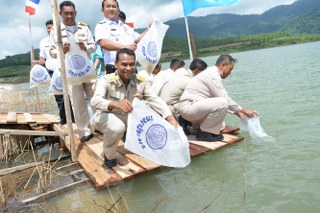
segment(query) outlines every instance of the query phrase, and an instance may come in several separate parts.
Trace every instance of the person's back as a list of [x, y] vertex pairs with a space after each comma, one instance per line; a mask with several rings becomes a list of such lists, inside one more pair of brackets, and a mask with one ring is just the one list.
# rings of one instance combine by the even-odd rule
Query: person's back
[[160, 97], [169, 105], [167, 106], [173, 105], [179, 102], [180, 97], [182, 94], [185, 88], [193, 76], [192, 72], [189, 70], [185, 68], [180, 68], [171, 76], [167, 83], [164, 84], [160, 92]]
[[166, 69], [168, 70], [160, 71], [154, 79], [152, 87], [152, 89], [158, 96], [163, 86], [171, 77], [177, 69], [182, 68], [185, 64], [186, 63], [182, 60], [178, 59], [173, 59], [170, 64], [170, 68]]
[[177, 69], [174, 73], [170, 78], [167, 83], [165, 83], [160, 92], [160, 97], [166, 102], [170, 109], [173, 114], [177, 114], [178, 112], [178, 107], [180, 98], [186, 87], [192, 78], [200, 73], [207, 68], [207, 64], [203, 60], [196, 58], [191, 63], [189, 67], [189, 69], [184, 68], [184, 67]]

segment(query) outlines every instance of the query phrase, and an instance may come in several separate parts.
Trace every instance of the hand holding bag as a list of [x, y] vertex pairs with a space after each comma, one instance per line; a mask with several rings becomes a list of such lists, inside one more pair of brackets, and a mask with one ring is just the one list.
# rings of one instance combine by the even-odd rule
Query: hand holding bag
[[125, 146], [130, 151], [164, 166], [173, 167], [186, 167], [190, 162], [189, 144], [188, 140], [181, 127], [177, 129], [173, 126], [157, 113], [148, 106], [145, 102], [135, 98], [133, 101], [133, 109], [128, 116], [128, 122]]

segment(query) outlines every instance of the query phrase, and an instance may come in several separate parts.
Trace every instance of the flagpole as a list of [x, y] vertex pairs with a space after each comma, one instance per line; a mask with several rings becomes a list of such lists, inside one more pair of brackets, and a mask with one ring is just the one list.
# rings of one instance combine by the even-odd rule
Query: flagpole
[[62, 45], [62, 41], [61, 28], [59, 19], [58, 10], [57, 0], [52, 0], [53, 18], [55, 26], [55, 31], [57, 35], [57, 39], [59, 54], [58, 58], [60, 62], [60, 69], [62, 78], [63, 88], [63, 93], [64, 103], [67, 121], [68, 134], [70, 142], [70, 146], [71, 158], [73, 162], [77, 162], [77, 157], [74, 140], [73, 128], [71, 115], [71, 111], [69, 98], [68, 93], [68, 88], [66, 74], [65, 62], [65, 58]]
[[189, 49], [190, 63], [193, 59], [193, 56], [192, 51], [190, 37], [189, 28], [187, 18], [187, 16], [184, 16], [186, 29], [187, 34], [188, 44]]
[[[29, 12], [29, 27], [30, 41], [30, 45], [31, 49], [30, 53], [31, 65], [31, 70], [33, 66], [34, 57], [35, 59], [34, 50], [32, 35], [31, 22], [31, 16]], [[38, 87], [37, 85], [34, 89], [36, 93], [37, 104], [36, 105], [36, 112], [42, 113], [41, 112], [41, 106]]]

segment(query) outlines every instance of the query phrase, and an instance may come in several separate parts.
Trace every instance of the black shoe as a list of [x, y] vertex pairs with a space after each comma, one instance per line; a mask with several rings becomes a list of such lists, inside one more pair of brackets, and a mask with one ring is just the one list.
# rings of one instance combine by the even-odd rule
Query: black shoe
[[62, 125], [66, 124], [67, 123], [66, 120], [60, 120], [59, 124], [60, 123]]
[[107, 168], [111, 169], [111, 168], [116, 166], [117, 164], [117, 163], [116, 159], [112, 159], [110, 160], [105, 157], [104, 164]]
[[202, 131], [199, 129], [198, 128], [196, 135], [196, 140], [200, 141], [204, 141], [211, 142], [220, 141], [224, 139], [224, 136], [221, 134], [215, 134]]
[[93, 136], [93, 134], [89, 134], [91, 135], [84, 136], [80, 138], [80, 140], [83, 144], [84, 143], [90, 140]]
[[178, 121], [179, 125], [183, 128], [183, 130], [186, 135], [190, 135], [190, 132], [187, 127], [190, 125], [192, 125], [191, 122], [190, 122], [186, 120], [180, 115], [179, 114]]

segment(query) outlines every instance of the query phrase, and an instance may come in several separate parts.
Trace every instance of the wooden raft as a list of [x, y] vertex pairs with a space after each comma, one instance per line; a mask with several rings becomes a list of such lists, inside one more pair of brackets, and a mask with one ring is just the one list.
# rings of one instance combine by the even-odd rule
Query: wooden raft
[[[134, 176], [162, 167], [160, 165], [142, 157], [132, 153], [124, 148], [124, 143], [120, 141], [117, 151], [116, 157], [118, 162], [117, 166], [113, 167], [112, 169], [108, 169], [103, 166], [104, 162], [103, 153], [103, 135], [99, 133], [95, 133], [94, 137], [89, 141], [85, 143], [81, 143], [77, 134], [73, 135], [79, 163], [97, 189], [105, 187], [109, 185], [114, 185], [124, 181], [132, 179]], [[222, 132], [225, 140], [217, 142], [204, 142], [196, 141], [194, 135], [188, 136], [190, 144], [189, 148], [191, 158], [202, 154], [243, 140], [242, 136], [232, 134], [240, 129], [236, 127], [228, 127]], [[62, 139], [64, 139], [66, 147], [70, 150], [70, 142], [69, 138], [65, 136], [67, 132], [67, 125], [62, 126], [55, 124], [54, 128], [58, 133], [63, 133]], [[74, 132], [77, 132], [77, 128], [74, 124]]]
[[10, 112], [8, 113], [0, 113], [0, 124], [54, 124], [59, 122], [59, 117], [49, 114], [31, 113], [24, 113]]

